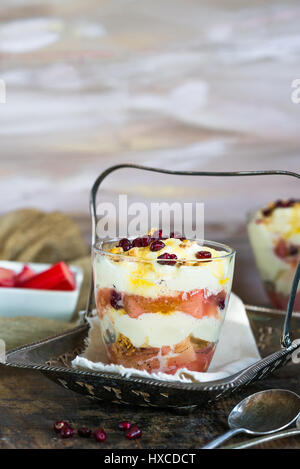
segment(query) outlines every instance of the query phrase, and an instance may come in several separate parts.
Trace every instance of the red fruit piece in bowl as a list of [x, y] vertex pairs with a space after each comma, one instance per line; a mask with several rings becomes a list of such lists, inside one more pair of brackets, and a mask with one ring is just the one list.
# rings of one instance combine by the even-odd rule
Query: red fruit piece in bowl
[[68, 266], [63, 262], [59, 262], [48, 269], [38, 274], [22, 283], [22, 287], [27, 288], [49, 290], [61, 290], [68, 291], [75, 290], [76, 286], [74, 275]]
[[73, 437], [74, 433], [74, 429], [70, 426], [66, 426], [65, 428], [64, 426], [60, 432], [60, 434], [61, 438], [65, 439]]
[[35, 276], [36, 274], [29, 266], [25, 265], [24, 265], [23, 269], [15, 276], [15, 286], [17, 287], [21, 287], [23, 282], [24, 282]]
[[15, 285], [15, 273], [13, 270], [4, 268], [0, 268], [0, 287], [14, 287]]

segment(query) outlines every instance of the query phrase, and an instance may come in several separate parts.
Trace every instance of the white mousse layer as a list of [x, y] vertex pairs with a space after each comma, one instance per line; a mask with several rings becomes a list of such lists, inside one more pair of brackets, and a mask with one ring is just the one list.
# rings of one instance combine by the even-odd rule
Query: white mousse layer
[[[179, 250], [177, 245], [167, 245], [162, 251], [146, 253], [152, 257], [145, 259], [129, 257], [120, 257], [122, 260], [117, 261], [117, 256], [95, 254], [94, 259], [94, 276], [96, 288], [113, 288], [119, 291], [142, 296], [155, 298], [161, 296], [169, 295], [173, 292], [183, 291], [187, 292], [196, 289], [208, 289], [212, 294], [216, 294], [222, 290], [229, 291], [231, 287], [234, 263], [232, 257], [214, 258], [209, 262], [199, 262], [198, 265], [182, 265], [179, 267], [167, 265], [163, 265], [156, 262], [150, 262], [165, 252], [175, 253]], [[193, 254], [195, 263], [198, 261], [194, 254], [202, 248], [196, 243], [193, 243], [184, 253], [187, 259], [191, 259]], [[218, 252], [219, 256], [226, 255], [226, 252]], [[141, 249], [136, 251], [136, 253], [141, 252]], [[171, 240], [179, 243], [179, 240]], [[183, 256], [177, 258], [183, 259]]]
[[117, 336], [121, 334], [129, 338], [134, 347], [148, 346], [152, 347], [173, 346], [184, 340], [191, 335], [194, 338], [210, 342], [214, 342], [218, 340], [224, 316], [220, 314], [220, 318], [210, 317], [206, 317], [198, 319], [179, 311], [176, 311], [170, 314], [152, 313], [143, 314], [137, 318], [131, 318], [121, 310], [116, 311], [112, 308], [108, 308], [101, 322], [102, 330], [108, 330], [112, 332]]

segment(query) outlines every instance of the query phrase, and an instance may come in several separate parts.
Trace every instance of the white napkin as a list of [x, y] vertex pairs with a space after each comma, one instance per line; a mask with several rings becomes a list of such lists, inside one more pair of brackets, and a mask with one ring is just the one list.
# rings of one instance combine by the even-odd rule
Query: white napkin
[[147, 377], [167, 381], [194, 382], [203, 382], [222, 379], [240, 371], [259, 360], [260, 356], [252, 332], [243, 303], [239, 297], [232, 293], [230, 299], [226, 316], [221, 332], [220, 338], [213, 358], [207, 373], [190, 371], [185, 368], [179, 370], [173, 375], [171, 375], [160, 372], [150, 374], [146, 371], [142, 371], [131, 368], [126, 368], [120, 365], [110, 364], [107, 359], [100, 331], [100, 327], [99, 320], [96, 316], [89, 319], [90, 325], [90, 329], [86, 344], [87, 348], [81, 356], [77, 356], [72, 362], [72, 366], [77, 367], [86, 368], [95, 371], [118, 373], [125, 377], [133, 375]]

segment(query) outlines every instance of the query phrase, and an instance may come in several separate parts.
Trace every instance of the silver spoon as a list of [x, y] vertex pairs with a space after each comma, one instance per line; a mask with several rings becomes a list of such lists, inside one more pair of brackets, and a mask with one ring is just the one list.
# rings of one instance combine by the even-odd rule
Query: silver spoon
[[228, 418], [228, 424], [231, 430], [204, 446], [202, 449], [212, 449], [217, 447], [234, 435], [244, 432], [253, 435], [267, 435], [284, 429], [296, 421], [300, 413], [300, 396], [291, 391], [278, 389], [272, 389], [256, 393], [246, 398], [234, 407]]

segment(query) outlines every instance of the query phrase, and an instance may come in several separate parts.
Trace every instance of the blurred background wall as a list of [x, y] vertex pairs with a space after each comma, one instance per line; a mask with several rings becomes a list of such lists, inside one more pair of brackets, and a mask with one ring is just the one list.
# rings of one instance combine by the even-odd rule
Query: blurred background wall
[[[300, 106], [291, 102], [291, 82], [299, 77], [300, 35], [299, 26], [300, 2], [289, 0], [273, 1], [201, 0], [0, 0], [0, 78], [6, 83], [6, 104], [0, 104], [0, 179], [1, 213], [18, 207], [33, 206], [47, 210], [59, 209], [75, 213], [88, 211], [88, 191], [96, 176], [109, 165], [121, 162], [131, 162], [177, 169], [229, 170], [248, 169], [280, 169], [299, 170]], [[191, 180], [187, 183], [189, 196], [204, 200], [222, 200], [221, 210], [214, 212], [214, 217], [236, 216], [238, 211], [225, 212], [223, 204], [235, 202], [244, 210], [273, 199], [277, 190], [279, 196], [295, 195], [297, 182], [282, 178], [279, 183], [272, 180], [250, 186], [248, 180], [236, 184], [234, 190], [227, 184]], [[110, 193], [134, 191], [142, 196], [153, 196], [152, 183], [147, 175], [129, 179], [120, 174], [115, 176], [105, 187]], [[155, 193], [163, 197], [172, 194], [169, 182], [159, 179]], [[177, 184], [177, 196], [185, 192], [185, 180]]]

